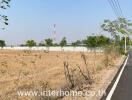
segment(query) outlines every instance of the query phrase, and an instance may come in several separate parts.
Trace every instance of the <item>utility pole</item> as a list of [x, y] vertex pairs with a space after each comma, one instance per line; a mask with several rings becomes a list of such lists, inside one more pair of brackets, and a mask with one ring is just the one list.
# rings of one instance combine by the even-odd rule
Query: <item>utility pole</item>
[[127, 38], [125, 34], [125, 55], [127, 53], [126, 46], [126, 38]]
[[127, 37], [129, 37], [128, 34], [130, 34], [127, 30], [123, 30], [125, 34], [124, 33], [125, 41], [125, 46], [124, 50], [125, 48], [125, 53], [127, 53]]
[[53, 28], [54, 26], [53, 35], [53, 43], [56, 43], [56, 24], [54, 24]]

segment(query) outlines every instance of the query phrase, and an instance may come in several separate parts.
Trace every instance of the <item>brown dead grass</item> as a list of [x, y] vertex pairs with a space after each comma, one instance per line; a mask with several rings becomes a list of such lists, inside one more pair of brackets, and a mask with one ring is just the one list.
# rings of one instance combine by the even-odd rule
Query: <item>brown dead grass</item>
[[[69, 63], [69, 68], [73, 70], [78, 70], [78, 68], [76, 67], [78, 64], [84, 73], [86, 72], [85, 65], [85, 64], [82, 58], [81, 57], [81, 53], [79, 52], [52, 52], [46, 53], [42, 51], [33, 51], [30, 53], [28, 53], [24, 51], [17, 51], [1, 50], [0, 53], [0, 96], [1, 98], [5, 98], [5, 95], [9, 97], [6, 98], [18, 98], [12, 93], [16, 93], [16, 90], [27, 89], [37, 89], [41, 88], [41, 84], [43, 83], [44, 85], [47, 81], [48, 83], [48, 88], [50, 88], [54, 90], [59, 89], [60, 89], [66, 86], [67, 84], [64, 73], [64, 67], [63, 62], [66, 61]], [[102, 70], [104, 68], [105, 68], [104, 62], [105, 56], [103, 53], [85, 53], [87, 60], [88, 68], [90, 72], [94, 78], [92, 79], [95, 79], [96, 74]], [[14, 96], [10, 95], [13, 94]], [[96, 58], [95, 56], [96, 54]]]

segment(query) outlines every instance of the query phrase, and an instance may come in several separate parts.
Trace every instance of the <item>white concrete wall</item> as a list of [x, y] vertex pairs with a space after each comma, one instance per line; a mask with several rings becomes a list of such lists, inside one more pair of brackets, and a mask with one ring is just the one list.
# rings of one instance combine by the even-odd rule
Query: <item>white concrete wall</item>
[[[81, 52], [79, 51], [86, 52], [94, 52], [95, 50], [95, 48], [91, 48], [81, 47], [31, 47], [33, 48], [25, 47], [5, 47], [2, 49], [9, 50], [43, 50], [56, 51], [72, 51]], [[103, 49], [101, 48], [96, 48], [96, 52], [103, 52]]]

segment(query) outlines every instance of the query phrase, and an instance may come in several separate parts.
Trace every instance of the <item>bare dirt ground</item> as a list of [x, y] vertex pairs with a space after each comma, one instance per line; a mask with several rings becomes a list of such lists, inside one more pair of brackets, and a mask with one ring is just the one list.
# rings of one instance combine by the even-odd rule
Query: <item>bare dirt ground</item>
[[[67, 87], [67, 81], [65, 77], [64, 66], [64, 61], [67, 61], [69, 65], [69, 69], [72, 69], [70, 70], [79, 74], [78, 67], [76, 66], [80, 66], [81, 70], [86, 74], [85, 63], [81, 57], [82, 53], [78, 52], [50, 52], [36, 51], [32, 51], [31, 53], [28, 51], [17, 51], [5, 50], [1, 50], [0, 53], [0, 100], [32, 100], [30, 99], [34, 100], [47, 100], [45, 99], [33, 97], [19, 97], [16, 92], [19, 90], [48, 90], [46, 89], [58, 90]], [[95, 90], [95, 91], [100, 87], [101, 87], [99, 83], [105, 83], [105, 82], [110, 75], [117, 69], [122, 62], [124, 58], [124, 57], [120, 56], [115, 58], [110, 58], [113, 59], [107, 67], [106, 66], [106, 54], [102, 53], [86, 53], [85, 51], [86, 61], [87, 61], [88, 69], [94, 81], [92, 85], [90, 86], [85, 84], [84, 88], [87, 90], [91, 91]], [[63, 99], [68, 100], [73, 99], [69, 97], [64, 97]], [[80, 76], [78, 76], [80, 80], [78, 82], [82, 81], [81, 80]], [[83, 100], [81, 96], [79, 100]]]

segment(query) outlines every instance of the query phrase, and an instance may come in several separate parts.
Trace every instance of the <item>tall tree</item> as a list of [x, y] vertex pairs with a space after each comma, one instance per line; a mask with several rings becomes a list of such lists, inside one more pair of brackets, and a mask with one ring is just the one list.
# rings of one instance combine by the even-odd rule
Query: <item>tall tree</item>
[[97, 46], [102, 47], [110, 44], [110, 39], [108, 37], [101, 35], [102, 36], [97, 36], [96, 40], [97, 42]]
[[53, 40], [49, 38], [47, 39], [45, 39], [45, 45], [49, 47], [49, 46], [53, 46]]
[[60, 46], [63, 47], [67, 45], [67, 42], [66, 37], [62, 37], [64, 38], [60, 41]]
[[117, 21], [104, 20], [104, 22], [101, 26], [101, 28], [105, 31], [110, 32], [112, 36], [116, 43], [116, 37], [118, 34], [117, 26], [118, 26], [116, 22]]
[[88, 47], [96, 47], [97, 46], [96, 37], [97, 36], [87, 36], [87, 37], [84, 41], [83, 39], [83, 44], [84, 44]]
[[36, 42], [33, 40], [27, 40], [26, 42], [26, 46], [30, 47], [30, 48], [34, 46], [36, 46]]
[[50, 38], [46, 39], [45, 38], [45, 43], [44, 44], [46, 45], [47, 49], [48, 53], [49, 51], [49, 47], [52, 46], [53, 46], [53, 40]]
[[106, 45], [109, 45], [110, 43], [110, 39], [107, 37], [102, 35], [100, 36], [87, 36], [87, 37], [84, 41], [83, 39], [83, 44], [84, 44], [88, 47], [102, 47]]
[[107, 31], [112, 33], [112, 36], [114, 36], [116, 42], [116, 36], [121, 34], [122, 35], [125, 37], [125, 54], [126, 52], [126, 40], [127, 42], [126, 38], [127, 40], [126, 36], [127, 38], [132, 32], [132, 26], [131, 28], [132, 24], [131, 21], [124, 18], [119, 18], [116, 20], [112, 21], [108, 20], [104, 20], [104, 22], [101, 26], [104, 31]]
[[2, 48], [6, 45], [4, 40], [0, 40], [0, 47]]
[[132, 33], [132, 29], [131, 28], [132, 24], [131, 21], [124, 18], [119, 18], [116, 20], [112, 21], [108, 20], [104, 20], [104, 22], [101, 26], [101, 28], [105, 31], [107, 31], [111, 33], [114, 38], [115, 38], [115, 36], [120, 34], [121, 33], [123, 35], [128, 35]]

